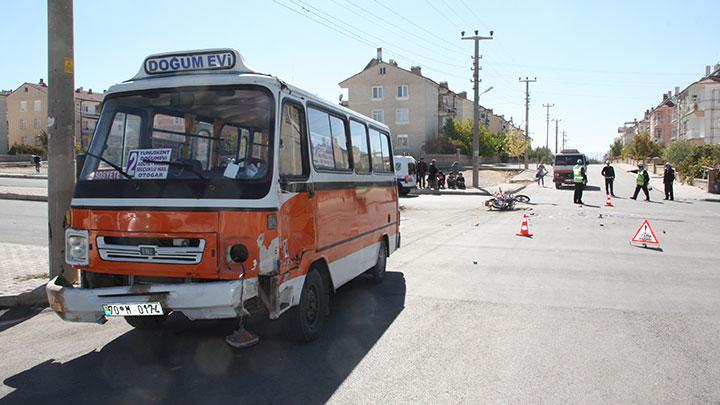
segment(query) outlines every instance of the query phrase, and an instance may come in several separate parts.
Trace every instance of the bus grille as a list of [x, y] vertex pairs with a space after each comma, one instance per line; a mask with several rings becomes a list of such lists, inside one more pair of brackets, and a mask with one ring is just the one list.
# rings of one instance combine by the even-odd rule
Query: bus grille
[[[128, 244], [108, 243], [105, 237], [99, 236], [97, 239], [97, 245], [100, 256], [104, 261], [129, 262], [156, 263], [159, 264], [198, 264], [202, 259], [203, 252], [205, 245], [205, 239], [195, 239], [196, 243], [191, 243], [191, 246], [161, 246], [167, 244], [161, 243], [152, 245], [140, 244]], [[117, 240], [107, 237], [114, 242]]]

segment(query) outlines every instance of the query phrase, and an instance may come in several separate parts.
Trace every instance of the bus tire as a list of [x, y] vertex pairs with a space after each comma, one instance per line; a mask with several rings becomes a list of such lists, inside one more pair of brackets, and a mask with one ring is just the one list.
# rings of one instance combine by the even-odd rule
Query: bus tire
[[372, 283], [377, 285], [382, 283], [384, 279], [386, 271], [387, 257], [387, 247], [384, 241], [381, 241], [376, 264], [370, 271], [371, 281]]
[[167, 319], [167, 315], [162, 315], [158, 316], [125, 316], [124, 318], [127, 323], [136, 329], [143, 330], [153, 330], [160, 329], [163, 325], [166, 319]]
[[328, 291], [325, 291], [323, 280], [318, 271], [311, 269], [306, 276], [298, 305], [292, 309], [292, 327], [294, 335], [301, 341], [309, 342], [317, 338], [323, 329], [326, 314], [328, 309], [329, 301]]

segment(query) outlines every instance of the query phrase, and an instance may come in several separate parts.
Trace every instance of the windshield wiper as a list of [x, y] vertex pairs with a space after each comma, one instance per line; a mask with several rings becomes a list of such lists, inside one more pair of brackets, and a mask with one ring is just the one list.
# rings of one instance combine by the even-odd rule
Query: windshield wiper
[[128, 179], [130, 180], [134, 180], [134, 178], [126, 172], [120, 167], [108, 160], [102, 157], [89, 152], [85, 152], [85, 154], [95, 158], [107, 164], [117, 171], [122, 175]]
[[187, 169], [197, 176], [201, 179], [206, 180], [206, 177], [204, 176], [191, 165], [191, 164], [174, 161], [161, 161], [157, 160], [143, 159], [143, 162], [156, 164], [167, 165], [173, 167], [177, 167]]

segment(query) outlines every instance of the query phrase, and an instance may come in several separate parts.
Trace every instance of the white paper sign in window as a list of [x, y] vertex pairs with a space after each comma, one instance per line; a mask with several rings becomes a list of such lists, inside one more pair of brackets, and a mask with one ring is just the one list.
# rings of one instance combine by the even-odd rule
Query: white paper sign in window
[[168, 148], [160, 149], [148, 149], [130, 150], [128, 155], [126, 172], [135, 179], [166, 179], [168, 174], [169, 165], [158, 162], [170, 162], [172, 149]]

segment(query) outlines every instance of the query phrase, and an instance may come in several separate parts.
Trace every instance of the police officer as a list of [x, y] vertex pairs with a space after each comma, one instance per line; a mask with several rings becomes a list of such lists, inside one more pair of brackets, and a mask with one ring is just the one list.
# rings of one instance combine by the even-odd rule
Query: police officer
[[636, 200], [640, 190], [642, 189], [646, 197], [645, 201], [650, 201], [648, 186], [650, 179], [649, 175], [645, 169], [642, 162], [638, 164], [638, 167], [636, 181], [636, 187], [633, 195], [630, 199]]
[[605, 177], [605, 183], [606, 195], [610, 195], [615, 198], [613, 187], [613, 184], [615, 175], [614, 168], [610, 165], [610, 161], [606, 159], [606, 166], [602, 170], [601, 174]]
[[573, 168], [573, 179], [575, 187], [574, 196], [574, 203], [577, 204], [583, 205], [582, 198], [584, 188], [587, 182], [586, 170], [583, 164], [582, 159], [578, 159], [576, 164]]

